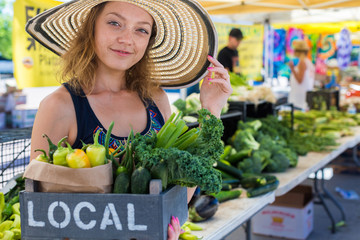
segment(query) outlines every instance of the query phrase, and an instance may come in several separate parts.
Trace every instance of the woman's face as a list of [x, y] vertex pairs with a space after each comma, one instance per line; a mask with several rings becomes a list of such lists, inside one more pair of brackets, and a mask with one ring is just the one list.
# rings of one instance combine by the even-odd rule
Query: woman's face
[[124, 71], [131, 67], [141, 60], [147, 48], [151, 34], [153, 19], [150, 14], [141, 8], [129, 3], [119, 2], [108, 2], [98, 17], [95, 23], [95, 52], [98, 58], [98, 63], [99, 67], [109, 68], [113, 70]]

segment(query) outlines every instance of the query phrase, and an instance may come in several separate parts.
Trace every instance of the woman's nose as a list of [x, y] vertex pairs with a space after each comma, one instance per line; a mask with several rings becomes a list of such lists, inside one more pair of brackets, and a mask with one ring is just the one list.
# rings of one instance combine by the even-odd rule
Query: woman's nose
[[117, 40], [119, 43], [132, 44], [133, 40], [133, 36], [130, 30], [128, 29], [123, 29], [119, 34]]

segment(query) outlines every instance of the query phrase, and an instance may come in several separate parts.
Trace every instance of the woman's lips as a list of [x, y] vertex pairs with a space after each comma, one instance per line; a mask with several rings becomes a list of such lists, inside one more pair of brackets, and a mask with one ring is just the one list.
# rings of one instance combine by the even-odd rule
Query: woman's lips
[[111, 50], [114, 51], [117, 55], [122, 56], [128, 56], [132, 53], [125, 51], [121, 50], [117, 50], [113, 49]]

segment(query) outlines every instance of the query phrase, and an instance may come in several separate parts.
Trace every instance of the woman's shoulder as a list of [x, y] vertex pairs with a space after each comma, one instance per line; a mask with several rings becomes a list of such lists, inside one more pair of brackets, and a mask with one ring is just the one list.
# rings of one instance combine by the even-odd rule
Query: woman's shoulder
[[60, 86], [60, 87], [50, 94], [43, 99], [40, 104], [39, 109], [43, 109], [48, 111], [51, 112], [62, 114], [72, 109], [70, 107], [69, 109], [69, 104], [72, 104], [72, 100], [70, 95], [66, 88], [64, 86]]
[[171, 113], [170, 105], [168, 97], [166, 93], [163, 89], [159, 88], [157, 89], [156, 89], [153, 95], [154, 96], [153, 99], [152, 99], [160, 111], [163, 116], [165, 120], [165, 121], [170, 117]]

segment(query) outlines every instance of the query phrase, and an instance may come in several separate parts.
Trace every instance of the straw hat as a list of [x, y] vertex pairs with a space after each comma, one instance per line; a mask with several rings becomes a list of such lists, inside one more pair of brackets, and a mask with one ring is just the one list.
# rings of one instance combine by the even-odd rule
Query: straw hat
[[[187, 87], [195, 84], [205, 76], [210, 63], [207, 59], [207, 55], [215, 56], [217, 48], [217, 34], [214, 26], [208, 14], [197, 1], [193, 0], [113, 0], [134, 4], [146, 10], [153, 18], [157, 27], [157, 33], [154, 44], [150, 51], [150, 55], [156, 68], [152, 70], [152, 78], [160, 81], [162, 87], [169, 88], [174, 88]], [[70, 46], [71, 41], [76, 37], [76, 34], [91, 8], [108, 0], [73, 0], [50, 9], [30, 19], [25, 28], [29, 34], [43, 45], [58, 55], [62, 55]]]
[[309, 49], [309, 47], [306, 41], [305, 40], [295, 39], [297, 40], [293, 40], [292, 44], [293, 46], [293, 48], [296, 52], [296, 50], [299, 51], [308, 51]]

